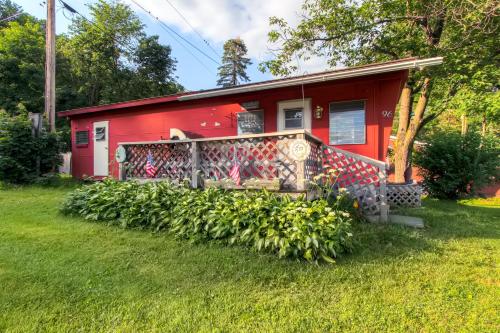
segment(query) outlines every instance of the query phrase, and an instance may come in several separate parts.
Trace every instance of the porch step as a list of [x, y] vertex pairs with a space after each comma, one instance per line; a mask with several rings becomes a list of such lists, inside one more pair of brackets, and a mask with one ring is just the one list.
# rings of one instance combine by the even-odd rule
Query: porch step
[[389, 222], [391, 223], [403, 225], [415, 228], [424, 228], [424, 223], [423, 219], [416, 217], [399, 215], [395, 215], [389, 214]]

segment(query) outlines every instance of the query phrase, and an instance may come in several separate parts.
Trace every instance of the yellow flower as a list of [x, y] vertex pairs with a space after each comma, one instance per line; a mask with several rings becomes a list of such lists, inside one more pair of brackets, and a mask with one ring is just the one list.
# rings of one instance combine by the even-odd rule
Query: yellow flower
[[354, 208], [357, 209], [359, 208], [359, 205], [357, 200], [354, 200], [353, 205]]

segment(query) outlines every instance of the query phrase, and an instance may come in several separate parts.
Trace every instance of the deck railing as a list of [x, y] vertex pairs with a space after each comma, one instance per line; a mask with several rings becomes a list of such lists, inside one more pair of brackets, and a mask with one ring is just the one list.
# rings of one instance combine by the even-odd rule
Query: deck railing
[[371, 215], [378, 214], [384, 215], [386, 203], [386, 174], [385, 163], [325, 145], [322, 141], [304, 130], [279, 132], [214, 138], [144, 142], [123, 142], [118, 144], [125, 148], [126, 161], [120, 164], [120, 179], [148, 179], [146, 172], [147, 157], [150, 153], [157, 169], [155, 179], [167, 179], [178, 181], [188, 179], [192, 187], [199, 187], [217, 180], [230, 180], [230, 171], [235, 164], [239, 164], [242, 186], [235, 186], [232, 188], [245, 188], [245, 183], [257, 179], [263, 181], [276, 181], [280, 190], [287, 191], [305, 192], [310, 189], [310, 185], [316, 175], [333, 168], [339, 172], [338, 185], [345, 188], [356, 197], [364, 211]]

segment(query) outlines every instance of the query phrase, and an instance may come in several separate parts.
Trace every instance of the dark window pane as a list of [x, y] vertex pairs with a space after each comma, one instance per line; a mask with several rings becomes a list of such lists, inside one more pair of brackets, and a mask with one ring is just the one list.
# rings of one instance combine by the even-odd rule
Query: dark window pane
[[292, 129], [303, 128], [303, 109], [301, 108], [295, 108], [291, 109], [284, 109], [285, 123], [285, 129]]
[[285, 128], [287, 129], [302, 128], [302, 123], [301, 119], [285, 119]]
[[77, 131], [75, 134], [75, 142], [77, 145], [81, 145], [88, 144], [89, 138], [88, 131]]
[[106, 133], [106, 128], [104, 127], [97, 127], [95, 131], [95, 140], [98, 141], [102, 141], [106, 139], [105, 135]]
[[244, 134], [252, 134], [263, 133], [264, 129], [263, 112], [261, 111], [253, 111], [251, 112], [243, 112], [237, 113], [238, 133], [239, 135]]

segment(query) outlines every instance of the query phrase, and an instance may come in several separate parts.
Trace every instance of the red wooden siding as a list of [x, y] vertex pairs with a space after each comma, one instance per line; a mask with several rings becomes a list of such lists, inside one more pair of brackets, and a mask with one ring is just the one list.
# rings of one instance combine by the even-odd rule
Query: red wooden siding
[[[76, 177], [89, 176], [93, 175], [93, 122], [109, 120], [109, 150], [110, 170], [115, 177], [118, 168], [114, 159], [114, 152], [119, 142], [144, 141], [152, 141], [169, 138], [170, 128], [178, 128], [186, 132], [189, 137], [215, 137], [237, 135], [236, 113], [241, 112], [241, 102], [258, 100], [264, 112], [264, 132], [273, 132], [277, 130], [277, 114], [278, 102], [292, 99], [310, 98], [312, 111], [312, 134], [329, 144], [329, 103], [340, 101], [358, 100], [362, 99], [366, 101], [366, 143], [357, 145], [343, 145], [337, 147], [380, 160], [385, 160], [395, 109], [402, 87], [407, 75], [406, 70], [360, 78], [318, 83], [304, 86], [303, 95], [301, 86], [289, 87], [249, 93], [208, 98], [190, 101], [169, 100], [154, 104], [71, 116], [71, 123], [73, 143], [72, 173]], [[89, 130], [89, 147], [77, 147], [74, 143], [75, 131]], [[323, 107], [323, 118], [314, 119], [314, 110], [318, 105]]]

